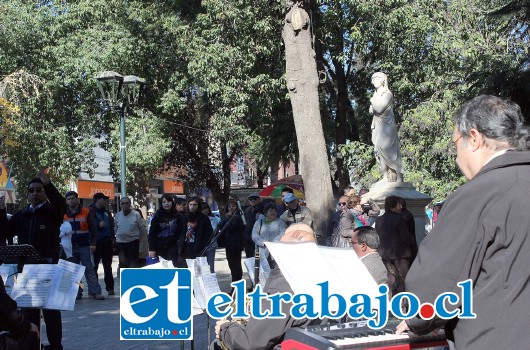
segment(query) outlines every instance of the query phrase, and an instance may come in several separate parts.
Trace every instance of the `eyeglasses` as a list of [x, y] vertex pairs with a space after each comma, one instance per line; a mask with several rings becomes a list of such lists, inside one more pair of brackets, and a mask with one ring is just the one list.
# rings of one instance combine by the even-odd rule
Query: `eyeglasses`
[[250, 197], [249, 200], [257, 200], [260, 198], [258, 197]]
[[41, 193], [45, 190], [41, 187], [36, 187], [38, 188], [32, 188], [28, 189], [29, 194], [30, 193], [35, 193], [33, 192], [40, 193]]
[[345, 202], [338, 202], [337, 204], [340, 206], [347, 206], [347, 203]]
[[132, 203], [128, 202], [120, 202], [121, 205], [129, 205]]
[[451, 137], [451, 142], [449, 145], [448, 149], [448, 153], [451, 155], [456, 155], [457, 153], [456, 145], [459, 140], [464, 136], [462, 135], [461, 135], [455, 140], [454, 141]]

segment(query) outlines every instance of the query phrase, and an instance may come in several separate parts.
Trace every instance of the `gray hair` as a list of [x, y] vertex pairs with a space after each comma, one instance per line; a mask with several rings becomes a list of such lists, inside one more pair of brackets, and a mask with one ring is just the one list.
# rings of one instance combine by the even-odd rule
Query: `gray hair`
[[524, 120], [519, 106], [515, 103], [509, 100], [505, 100], [495, 96], [485, 95], [480, 95], [467, 102], [453, 114], [453, 120], [458, 131], [466, 140], [470, 135], [470, 130], [473, 128], [477, 129], [486, 139], [486, 143], [488, 147], [494, 150], [510, 149], [521, 150], [527, 150], [530, 146], [530, 132], [529, 128], [524, 126]]
[[370, 226], [361, 226], [355, 229], [357, 233], [357, 241], [360, 243], [364, 243], [370, 248], [377, 250], [379, 247], [380, 242], [379, 237], [374, 228]]

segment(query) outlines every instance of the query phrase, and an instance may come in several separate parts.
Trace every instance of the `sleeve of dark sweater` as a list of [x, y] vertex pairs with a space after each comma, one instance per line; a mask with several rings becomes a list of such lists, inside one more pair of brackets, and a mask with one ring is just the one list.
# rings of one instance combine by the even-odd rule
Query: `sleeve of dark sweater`
[[87, 223], [89, 228], [90, 236], [90, 245], [92, 246], [96, 246], [97, 242], [98, 232], [95, 219], [94, 220], [94, 215], [91, 210], [90, 212], [89, 210], [89, 214], [87, 217]]
[[0, 326], [1, 330], [6, 330], [16, 334], [24, 333], [30, 330], [31, 325], [24, 317], [22, 313], [18, 311], [16, 302], [8, 295], [5, 289], [4, 283], [2, 278], [0, 276]]
[[159, 229], [159, 225], [160, 219], [159, 214], [155, 213], [151, 220], [150, 227], [148, 234], [149, 248], [150, 251], [155, 251], [155, 244]]

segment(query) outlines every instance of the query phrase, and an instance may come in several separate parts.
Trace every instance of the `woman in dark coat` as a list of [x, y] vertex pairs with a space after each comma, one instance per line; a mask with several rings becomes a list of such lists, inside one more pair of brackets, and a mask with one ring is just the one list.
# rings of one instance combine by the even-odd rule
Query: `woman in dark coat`
[[404, 280], [409, 269], [417, 253], [418, 249], [414, 233], [410, 233], [407, 227], [406, 222], [401, 213], [401, 205], [397, 196], [390, 196], [385, 198], [385, 213], [377, 219], [375, 227], [380, 239], [380, 243], [378, 251], [389, 272], [389, 287], [393, 291], [393, 295], [404, 290]]
[[241, 216], [237, 212], [237, 203], [235, 200], [231, 200], [227, 203], [226, 210], [226, 216], [221, 221], [218, 226], [219, 230], [223, 230], [221, 235], [218, 241], [224, 245], [228, 264], [230, 269], [233, 282], [241, 280], [243, 275], [243, 271], [241, 261], [243, 246], [243, 239], [245, 228]]
[[161, 200], [161, 207], [154, 215], [151, 221], [149, 232], [149, 256], [153, 258], [160, 256], [167, 260], [171, 260], [176, 267], [177, 265], [178, 251], [177, 244], [178, 238], [182, 229], [182, 224], [181, 219], [175, 207], [175, 202], [172, 195], [167, 193], [162, 195]]
[[213, 230], [209, 218], [201, 212], [202, 203], [202, 199], [198, 197], [192, 197], [188, 199], [187, 205], [188, 213], [183, 219], [184, 228], [179, 238], [179, 260], [178, 267], [188, 267], [184, 259], [194, 259], [200, 256], [200, 255], [206, 247], [213, 233]]

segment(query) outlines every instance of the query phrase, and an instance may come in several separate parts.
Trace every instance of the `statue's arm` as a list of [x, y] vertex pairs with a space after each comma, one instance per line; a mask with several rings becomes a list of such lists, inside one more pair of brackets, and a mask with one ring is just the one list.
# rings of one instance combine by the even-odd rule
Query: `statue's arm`
[[371, 102], [373, 102], [371, 106], [374, 113], [378, 115], [382, 114], [387, 108], [391, 105], [393, 97], [392, 93], [390, 91], [386, 91], [382, 93], [382, 95], [378, 98], [372, 98]]

